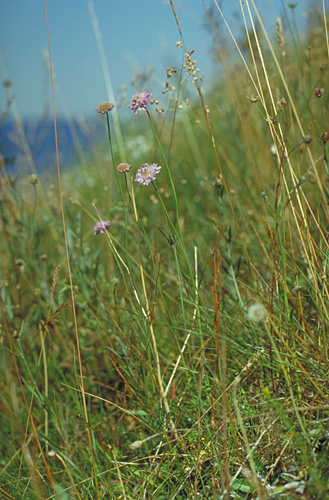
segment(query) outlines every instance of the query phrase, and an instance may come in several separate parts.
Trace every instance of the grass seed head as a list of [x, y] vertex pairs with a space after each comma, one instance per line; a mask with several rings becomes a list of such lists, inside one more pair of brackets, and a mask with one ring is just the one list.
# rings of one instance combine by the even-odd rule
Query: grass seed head
[[277, 103], [277, 108], [280, 110], [282, 110], [286, 108], [287, 106], [287, 102], [285, 98], [281, 98]]
[[279, 16], [277, 19], [277, 36], [280, 49], [280, 52], [283, 62], [285, 57], [284, 40], [282, 26], [281, 18]]
[[249, 97], [249, 101], [254, 104], [255, 103], [257, 103], [258, 102], [260, 98], [259, 97], [255, 92], [254, 94], [253, 94]]

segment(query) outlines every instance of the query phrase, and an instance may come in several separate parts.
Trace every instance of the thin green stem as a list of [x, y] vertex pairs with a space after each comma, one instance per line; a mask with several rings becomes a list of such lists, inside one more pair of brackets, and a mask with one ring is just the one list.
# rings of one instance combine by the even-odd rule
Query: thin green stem
[[169, 176], [170, 184], [172, 189], [175, 205], [177, 230], [171, 220], [169, 215], [158, 192], [157, 193], [162, 206], [164, 209], [167, 218], [177, 237], [179, 241], [187, 263], [191, 280], [195, 289], [194, 277], [186, 251], [183, 238], [181, 231], [179, 220], [179, 212], [178, 201], [175, 187], [173, 179], [171, 173], [170, 168], [157, 133], [155, 128], [150, 114], [146, 108], [146, 112], [149, 118], [150, 124], [159, 148], [162, 157]]
[[[111, 156], [113, 167], [115, 171], [116, 178], [120, 191], [123, 207], [125, 223], [126, 233], [125, 231], [126, 245], [126, 255], [128, 261], [128, 219], [125, 200], [124, 194], [122, 188], [119, 177], [119, 174], [115, 166], [116, 165], [113, 148], [112, 143], [110, 123], [109, 119], [109, 115], [110, 114], [106, 113], [108, 136], [110, 148]], [[125, 176], [125, 181], [128, 194], [129, 194], [127, 183], [126, 174]], [[130, 199], [130, 194], [129, 197]]]

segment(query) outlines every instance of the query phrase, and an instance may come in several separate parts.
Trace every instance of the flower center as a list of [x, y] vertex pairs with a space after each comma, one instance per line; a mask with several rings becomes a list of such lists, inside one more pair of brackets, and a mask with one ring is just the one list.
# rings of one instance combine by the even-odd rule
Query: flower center
[[143, 172], [141, 172], [143, 177], [147, 178], [152, 172], [152, 169], [149, 167], [144, 167]]

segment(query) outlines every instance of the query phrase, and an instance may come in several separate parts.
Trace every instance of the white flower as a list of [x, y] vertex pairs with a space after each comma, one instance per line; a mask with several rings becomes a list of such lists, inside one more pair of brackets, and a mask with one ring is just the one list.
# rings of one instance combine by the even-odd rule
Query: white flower
[[156, 179], [156, 175], [160, 172], [162, 166], [158, 166], [155, 162], [155, 164], [144, 164], [140, 167], [136, 173], [135, 177], [135, 181], [140, 183], [146, 186], [148, 186], [150, 182]]
[[134, 442], [129, 445], [130, 449], [135, 450], [133, 449], [137, 449], [141, 447], [143, 443], [143, 441], [138, 440]]
[[267, 311], [263, 304], [259, 303], [255, 303], [248, 308], [248, 319], [254, 322], [260, 322], [265, 320], [266, 319]]

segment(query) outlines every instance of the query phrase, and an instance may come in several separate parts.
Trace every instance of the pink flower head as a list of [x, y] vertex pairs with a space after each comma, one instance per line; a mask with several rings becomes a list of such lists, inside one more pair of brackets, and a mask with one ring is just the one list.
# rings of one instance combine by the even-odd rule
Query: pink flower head
[[116, 168], [119, 173], [120, 173], [128, 172], [130, 169], [131, 167], [132, 166], [126, 163], [120, 163]]
[[112, 110], [114, 108], [114, 104], [110, 103], [106, 101], [104, 101], [99, 106], [98, 105], [97, 112], [101, 114], [105, 114]]
[[108, 228], [111, 224], [111, 222], [109, 221], [99, 221], [95, 224], [94, 231], [94, 235], [98, 235], [99, 233], [103, 234], [105, 232], [105, 228]]
[[148, 102], [152, 94], [148, 91], [144, 91], [140, 92], [136, 92], [133, 96], [129, 107], [136, 115], [138, 110], [145, 110]]
[[146, 186], [148, 186], [150, 182], [156, 179], [156, 175], [160, 172], [162, 166], [158, 166], [156, 163], [151, 165], [146, 163], [141, 166], [136, 173], [135, 177], [135, 181], [140, 183]]

